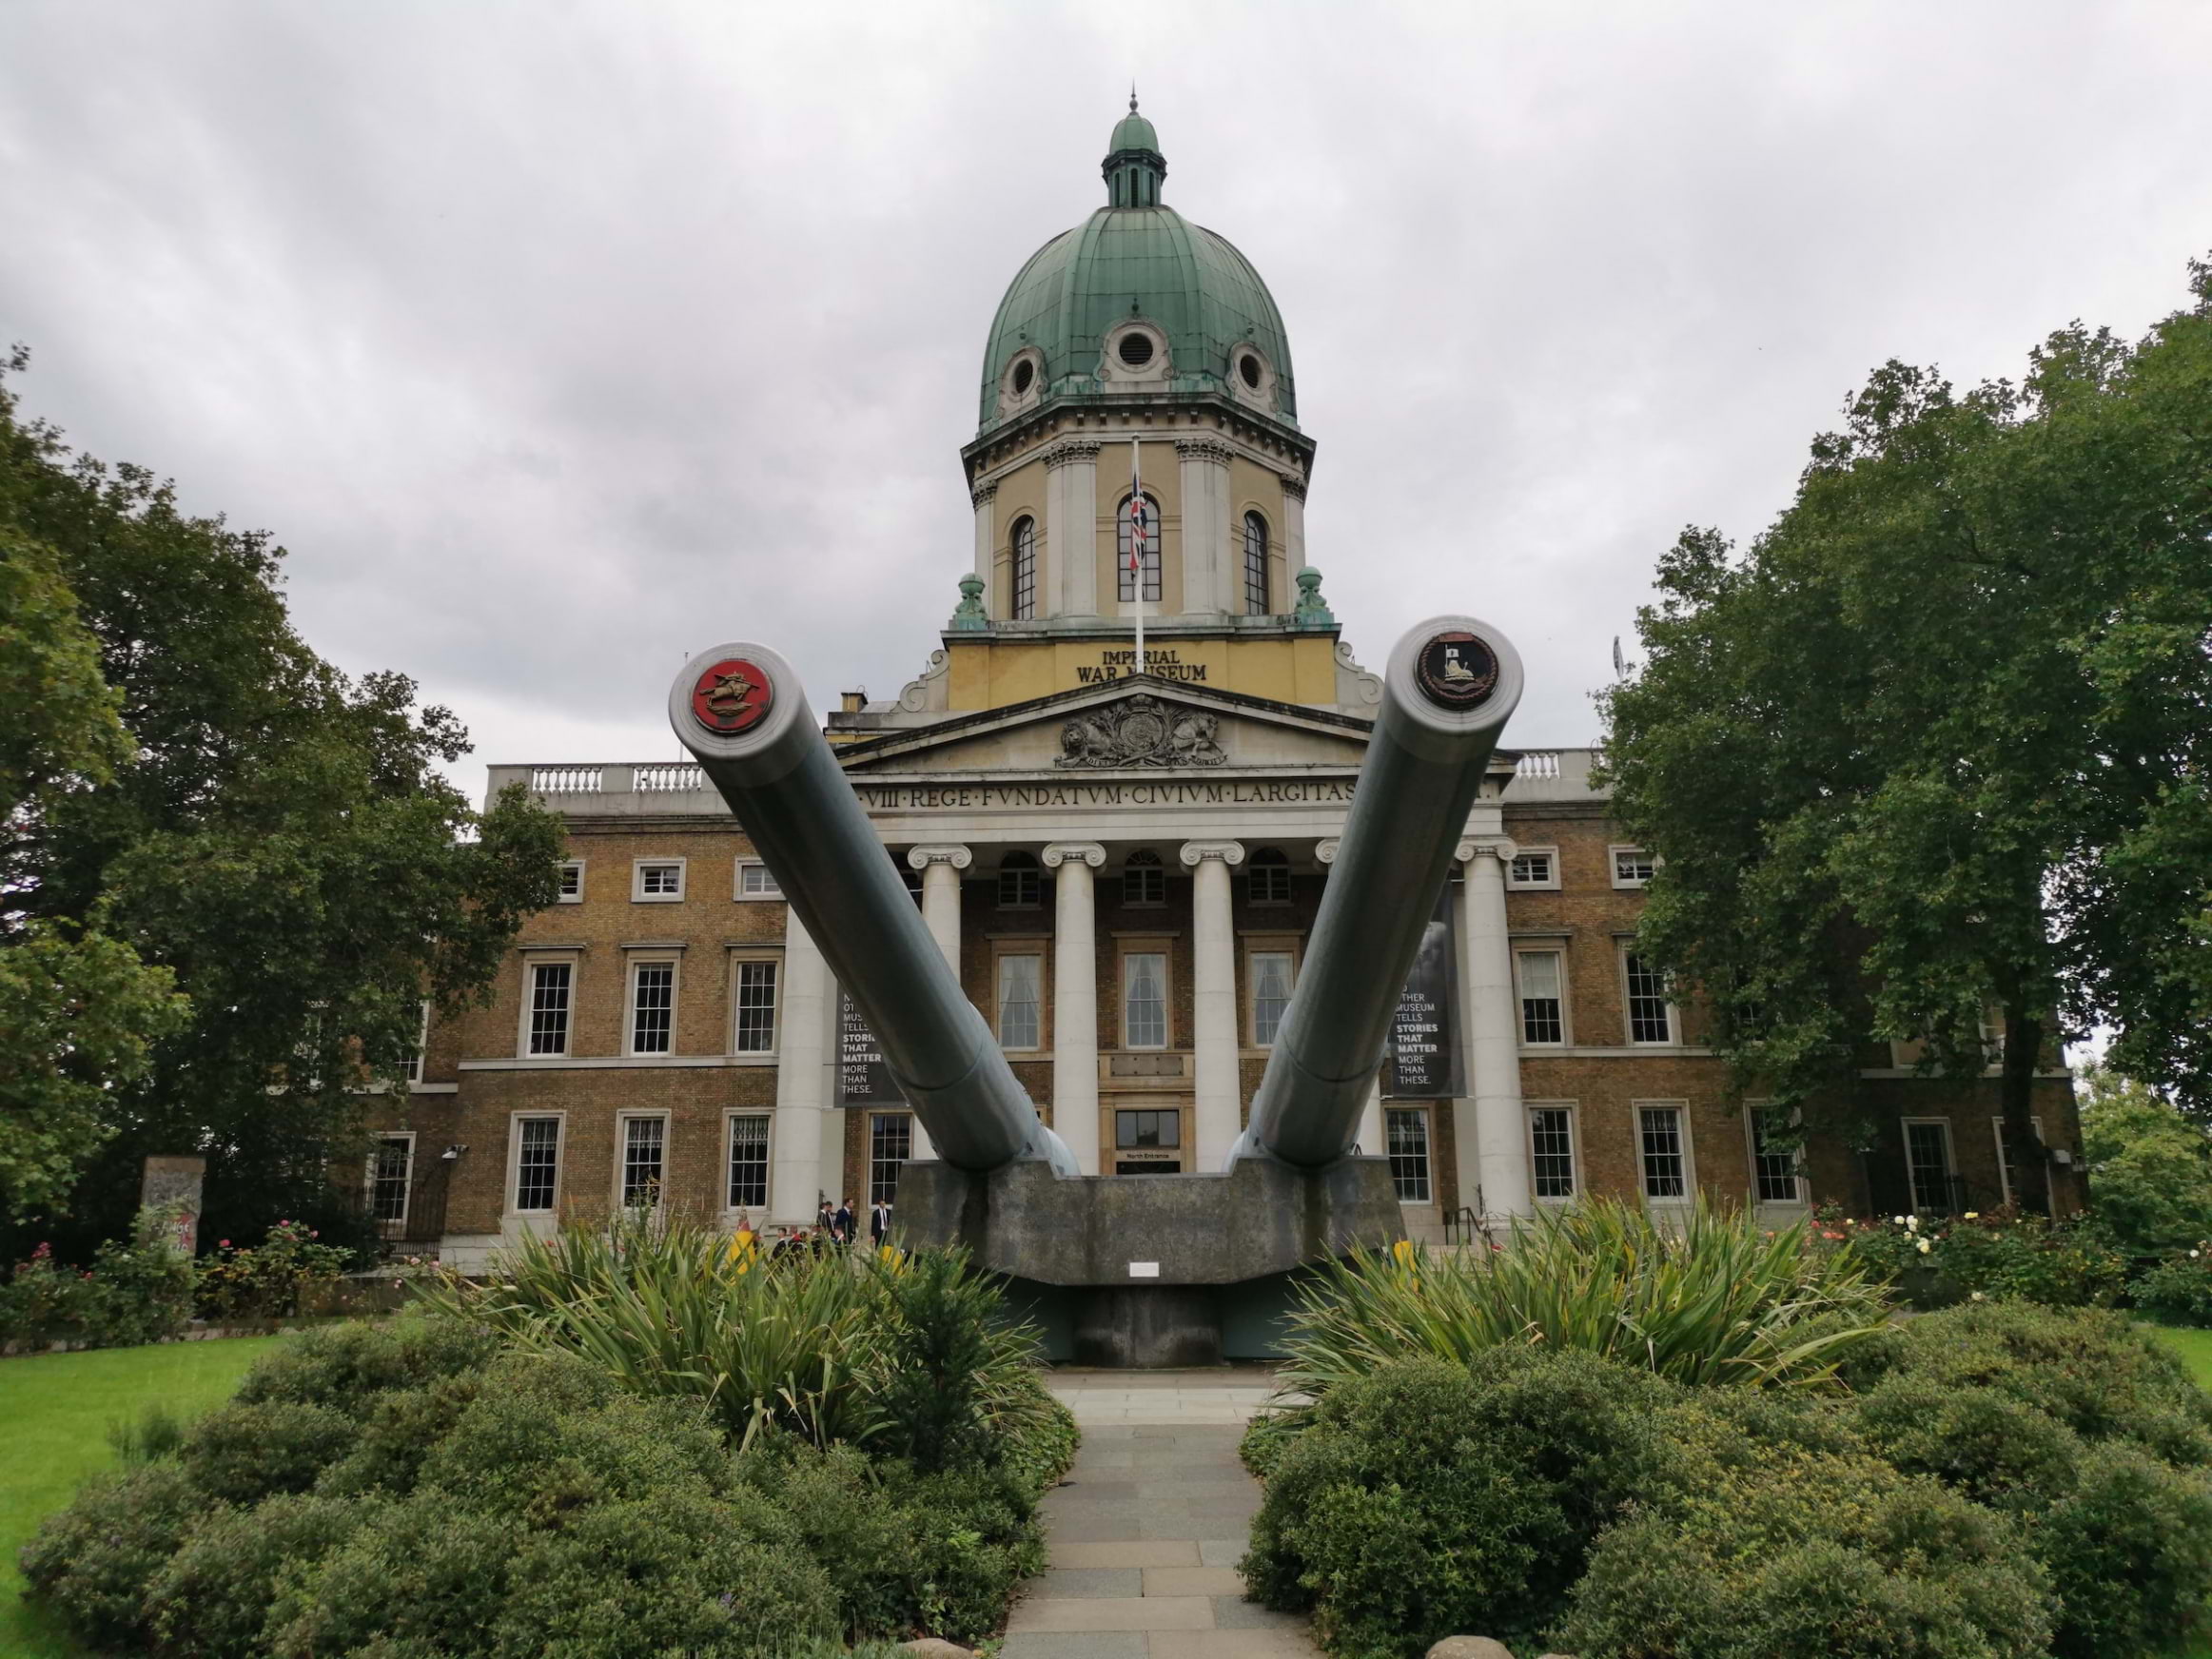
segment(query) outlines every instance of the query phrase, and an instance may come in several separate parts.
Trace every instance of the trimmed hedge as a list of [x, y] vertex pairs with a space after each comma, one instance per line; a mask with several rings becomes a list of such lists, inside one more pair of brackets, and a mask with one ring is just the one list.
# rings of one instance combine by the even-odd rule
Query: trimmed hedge
[[[1031, 1376], [1020, 1414], [1035, 1430], [1003, 1438], [990, 1458], [924, 1474], [906, 1459], [769, 1435], [740, 1456], [693, 1399], [642, 1396], [573, 1354], [507, 1352], [489, 1334], [454, 1320], [418, 1314], [297, 1336], [255, 1367], [234, 1401], [193, 1425], [174, 1448], [126, 1475], [94, 1482], [24, 1551], [26, 1580], [85, 1639], [105, 1649], [203, 1659], [512, 1659], [685, 1654], [700, 1659], [761, 1659], [842, 1650], [846, 1639], [924, 1632], [974, 1640], [996, 1629], [1018, 1580], [1044, 1565], [1035, 1501], [1073, 1453], [1073, 1422]], [[974, 1446], [961, 1423], [949, 1422], [933, 1446]]]
[[1575, 1588], [1557, 1640], [1585, 1659], [1774, 1659], [1775, 1655], [1819, 1654], [1824, 1659], [2032, 1659], [2046, 1652], [2051, 1634], [2050, 1600], [2041, 1570], [2020, 1553], [2017, 1531], [2008, 1521], [1928, 1479], [1907, 1476], [1870, 1456], [1791, 1453], [1729, 1472], [1708, 1488], [1624, 1521], [1592, 1550], [1587, 1574]]
[[1267, 1488], [1243, 1566], [1253, 1595], [1281, 1610], [1310, 1610], [1329, 1650], [1346, 1659], [1414, 1659], [1441, 1636], [1473, 1630], [1588, 1659], [1762, 1659], [1786, 1652], [1869, 1659], [2085, 1659], [2178, 1651], [2212, 1620], [2212, 1400], [2147, 1333], [2103, 1310], [1972, 1303], [1912, 1320], [1854, 1350], [1847, 1367], [1854, 1392], [1678, 1386], [1615, 1360], [1528, 1346], [1483, 1350], [1463, 1365], [1410, 1356], [1337, 1386], [1313, 1407], [1254, 1424], [1243, 1451]]

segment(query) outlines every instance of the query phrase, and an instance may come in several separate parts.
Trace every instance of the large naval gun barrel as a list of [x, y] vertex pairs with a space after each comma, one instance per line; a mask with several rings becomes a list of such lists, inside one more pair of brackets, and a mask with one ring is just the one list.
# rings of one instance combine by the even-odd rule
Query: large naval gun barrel
[[1307, 1169], [1331, 1164], [1351, 1151], [1364, 1102], [1380, 1065], [1397, 1004], [1444, 886], [1498, 736], [1522, 693], [1523, 673], [1517, 653], [1498, 630], [1473, 617], [1444, 615], [1417, 625], [1393, 649], [1383, 678], [1381, 704], [1300, 976], [1242, 1136], [1229, 1161], [1261, 1154]]
[[670, 722], [741, 824], [843, 986], [866, 1018], [891, 1073], [946, 1163], [980, 1173], [1033, 1158], [1070, 1177], [1079, 1171], [1066, 1146], [1041, 1121], [979, 1011], [967, 998], [811, 713], [800, 680], [780, 654], [755, 643], [727, 643], [699, 654], [679, 673], [669, 697]]

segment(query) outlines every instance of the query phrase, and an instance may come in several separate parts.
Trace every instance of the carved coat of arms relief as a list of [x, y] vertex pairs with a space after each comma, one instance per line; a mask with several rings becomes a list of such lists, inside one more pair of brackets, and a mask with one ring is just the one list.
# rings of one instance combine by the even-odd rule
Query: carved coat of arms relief
[[1139, 693], [1111, 704], [1084, 712], [1063, 724], [1055, 765], [1067, 768], [1209, 767], [1223, 765], [1227, 758], [1218, 740], [1218, 716], [1166, 703], [1147, 693]]

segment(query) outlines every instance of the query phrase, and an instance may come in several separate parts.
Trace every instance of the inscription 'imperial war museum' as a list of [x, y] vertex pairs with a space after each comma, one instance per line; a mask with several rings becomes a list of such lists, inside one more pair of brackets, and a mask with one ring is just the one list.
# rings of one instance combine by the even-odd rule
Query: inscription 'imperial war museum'
[[[1143, 672], [1155, 678], [1174, 681], [1205, 682], [1209, 673], [1205, 663], [1184, 663], [1175, 649], [1146, 648]], [[1075, 665], [1074, 673], [1079, 684], [1106, 683], [1133, 676], [1138, 672], [1135, 649], [1103, 651], [1098, 665]]]

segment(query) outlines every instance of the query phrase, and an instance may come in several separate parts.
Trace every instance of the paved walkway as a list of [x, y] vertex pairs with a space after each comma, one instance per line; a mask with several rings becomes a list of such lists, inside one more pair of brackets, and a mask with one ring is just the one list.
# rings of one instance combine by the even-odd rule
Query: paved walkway
[[1051, 1391], [1072, 1409], [1083, 1431], [1083, 1445], [1067, 1482], [1045, 1497], [1050, 1564], [1013, 1610], [1002, 1659], [1307, 1659], [1320, 1653], [1302, 1618], [1273, 1613], [1244, 1600], [1235, 1564], [1246, 1549], [1249, 1522], [1261, 1500], [1260, 1488], [1235, 1455], [1243, 1426], [1272, 1389], [1268, 1374], [1254, 1368], [1179, 1373], [1057, 1372]]

